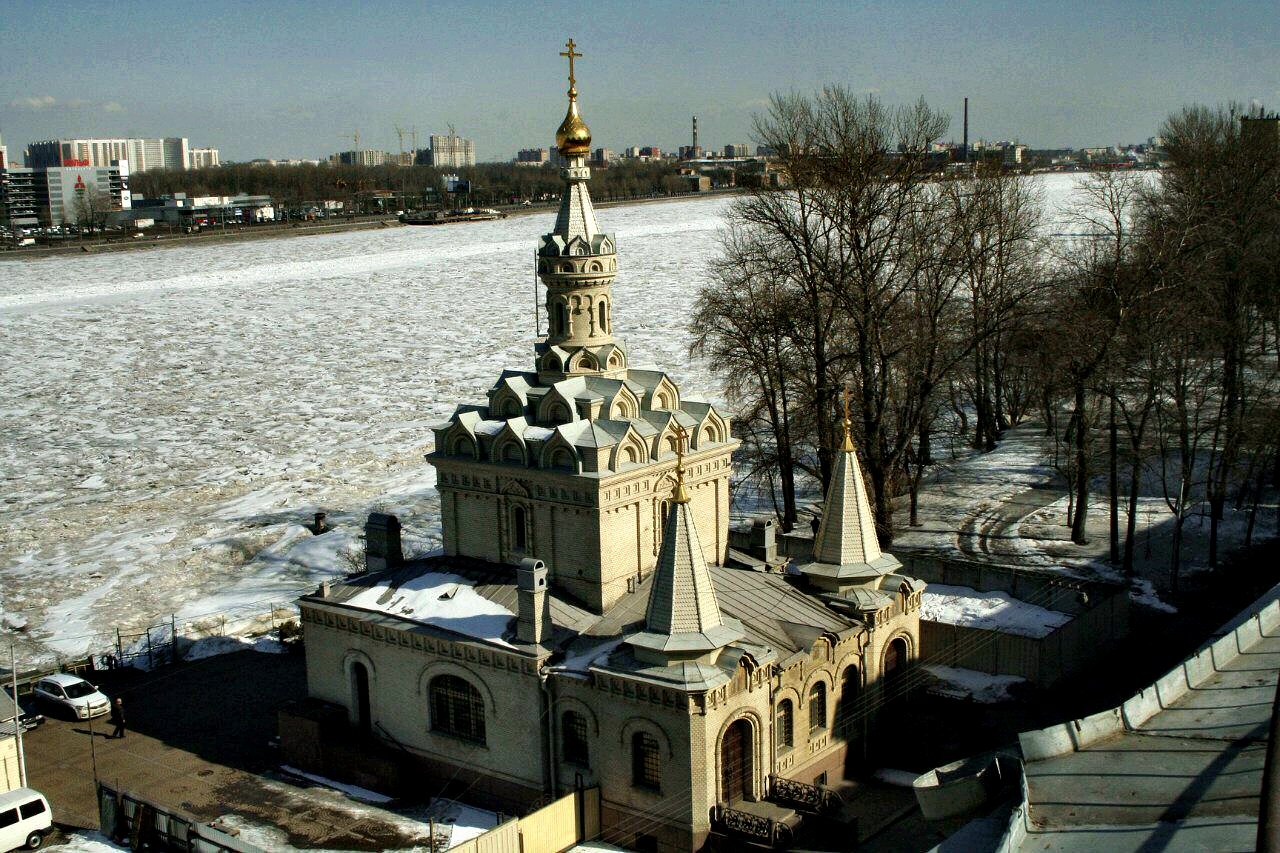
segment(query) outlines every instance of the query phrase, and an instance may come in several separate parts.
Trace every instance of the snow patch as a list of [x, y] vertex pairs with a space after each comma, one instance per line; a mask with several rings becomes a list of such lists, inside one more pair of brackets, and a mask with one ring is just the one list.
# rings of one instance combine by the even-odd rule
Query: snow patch
[[314, 783], [340, 792], [357, 800], [368, 803], [378, 805], [389, 803], [393, 798], [361, 787], [335, 781], [319, 775], [311, 774], [288, 765], [281, 765], [280, 770], [287, 774], [305, 779]]
[[921, 618], [929, 621], [972, 628], [980, 628], [1041, 639], [1072, 620], [1069, 614], [1052, 610], [1022, 601], [1003, 591], [980, 592], [968, 587], [929, 583], [922, 596]]
[[1016, 684], [1025, 683], [1025, 679], [1017, 676], [995, 675], [969, 669], [938, 665], [924, 665], [923, 669], [941, 682], [944, 692], [957, 693], [978, 703], [988, 704], [1012, 700], [1008, 689]]
[[1165, 613], [1177, 613], [1177, 607], [1161, 600], [1155, 591], [1153, 583], [1146, 579], [1137, 578], [1132, 580], [1130, 595], [1131, 600], [1136, 603]]
[[101, 833], [93, 832], [73, 832], [68, 835], [66, 842], [53, 848], [62, 853], [115, 853], [115, 851], [129, 851], [129, 847], [114, 844]]
[[268, 636], [254, 637], [219, 636], [203, 638], [193, 641], [182, 656], [184, 661], [193, 661], [243, 651], [254, 651], [263, 653], [280, 654], [287, 651], [283, 644], [276, 638]]

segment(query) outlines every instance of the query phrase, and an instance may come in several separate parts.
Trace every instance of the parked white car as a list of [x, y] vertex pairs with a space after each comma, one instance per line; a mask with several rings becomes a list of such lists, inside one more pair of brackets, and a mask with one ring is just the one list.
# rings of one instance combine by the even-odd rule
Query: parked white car
[[93, 685], [83, 679], [67, 673], [57, 673], [39, 679], [32, 687], [34, 697], [42, 703], [56, 707], [70, 713], [76, 720], [84, 720], [106, 714], [110, 711], [110, 700]]
[[22, 848], [34, 850], [42, 845], [52, 826], [51, 811], [47, 799], [40, 793], [30, 788], [19, 788], [0, 795], [0, 853], [5, 853]]

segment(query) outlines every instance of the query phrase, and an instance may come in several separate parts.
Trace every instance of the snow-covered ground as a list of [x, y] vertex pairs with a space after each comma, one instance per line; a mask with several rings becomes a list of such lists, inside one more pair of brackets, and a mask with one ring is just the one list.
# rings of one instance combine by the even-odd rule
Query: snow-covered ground
[[[345, 571], [366, 513], [375, 507], [400, 514], [409, 550], [423, 552], [439, 544], [440, 528], [433, 470], [421, 459], [432, 443], [429, 426], [444, 419], [458, 402], [480, 400], [501, 369], [530, 365], [535, 309], [532, 252], [554, 216], [547, 213], [492, 222], [369, 231], [129, 252], [0, 260], [0, 484], [0, 618], [28, 620], [22, 654], [74, 654], [111, 645], [114, 629], [266, 611]], [[615, 320], [637, 366], [656, 366], [675, 375], [688, 399], [722, 400], [717, 378], [687, 354], [686, 319], [713, 257], [728, 199], [717, 197], [600, 210], [602, 226], [618, 235], [620, 272], [615, 285]], [[1041, 177], [1050, 206], [1061, 208], [1078, 176]], [[303, 525], [320, 509], [336, 530], [316, 538]]]

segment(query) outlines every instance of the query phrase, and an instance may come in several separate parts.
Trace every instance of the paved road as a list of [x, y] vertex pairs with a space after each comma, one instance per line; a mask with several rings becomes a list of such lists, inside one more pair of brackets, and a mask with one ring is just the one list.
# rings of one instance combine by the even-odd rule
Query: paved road
[[123, 698], [129, 729], [125, 739], [107, 740], [108, 727], [104, 718], [89, 723], [52, 719], [25, 737], [30, 785], [49, 796], [57, 823], [80, 828], [98, 828], [93, 768], [104, 782], [207, 822], [232, 813], [251, 825], [280, 827], [278, 849], [317, 847], [350, 850], [377, 850], [415, 847], [418, 837], [390, 815], [352, 802], [327, 789], [297, 786], [266, 774], [280, 761], [270, 743], [276, 732], [276, 711], [283, 702], [305, 695], [305, 675], [302, 655], [276, 655], [245, 651], [145, 673], [100, 674], [103, 691]]

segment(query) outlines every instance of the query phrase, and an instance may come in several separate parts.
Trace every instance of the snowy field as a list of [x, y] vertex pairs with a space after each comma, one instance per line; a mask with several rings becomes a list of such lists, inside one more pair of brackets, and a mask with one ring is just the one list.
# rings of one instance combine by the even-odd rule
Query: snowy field
[[[548, 213], [497, 221], [38, 259], [0, 260], [0, 479], [0, 621], [26, 627], [21, 653], [73, 655], [110, 646], [115, 630], [224, 613], [255, 613], [286, 602], [347, 568], [340, 555], [353, 551], [364, 515], [375, 506], [400, 514], [411, 551], [426, 551], [440, 543], [433, 470], [421, 460], [431, 443], [430, 425], [444, 419], [458, 402], [479, 400], [503, 367], [528, 367], [534, 332], [532, 252], [554, 217]], [[729, 200], [717, 197], [600, 210], [601, 226], [618, 235], [620, 273], [615, 285], [615, 320], [637, 366], [655, 366], [673, 373], [689, 399], [721, 400], [716, 378], [687, 355], [686, 317], [703, 282]], [[1078, 176], [1042, 178], [1050, 206], [1062, 206]], [[335, 532], [314, 538], [302, 525], [317, 510], [327, 511]]]

